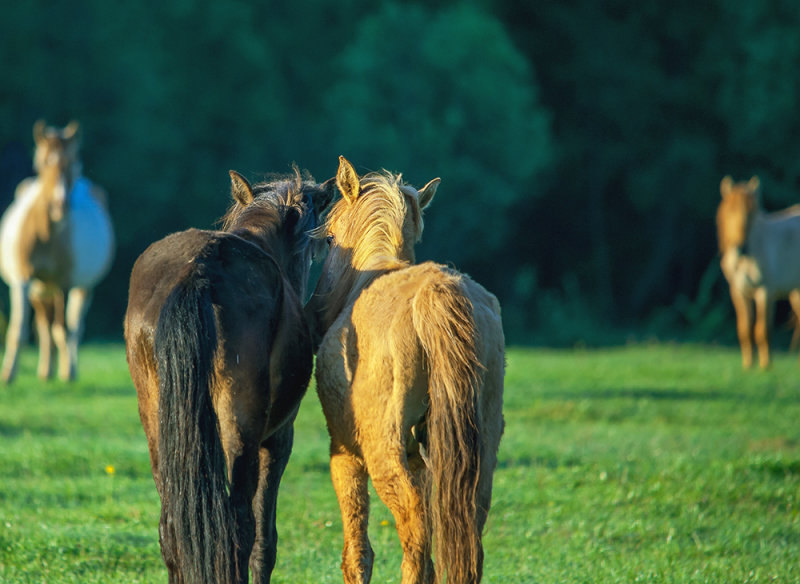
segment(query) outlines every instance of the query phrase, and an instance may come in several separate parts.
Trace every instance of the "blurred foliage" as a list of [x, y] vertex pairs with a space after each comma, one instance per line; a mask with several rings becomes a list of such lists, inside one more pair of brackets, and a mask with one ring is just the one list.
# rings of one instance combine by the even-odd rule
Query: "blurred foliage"
[[131, 264], [148, 244], [174, 230], [211, 226], [228, 204], [228, 169], [235, 168], [254, 181], [297, 163], [322, 181], [332, 176], [341, 153], [363, 170], [400, 170], [416, 186], [438, 175], [444, 180], [428, 213], [419, 258], [453, 263], [499, 295], [511, 340], [560, 344], [597, 343], [626, 334], [685, 334], [707, 340], [732, 339], [732, 312], [717, 264], [713, 221], [721, 175], [761, 175], [766, 208], [776, 209], [796, 202], [800, 169], [797, 151], [800, 44], [800, 8], [793, 2], [616, 0], [546, 0], [536, 3], [507, 0], [288, 2], [253, 3], [245, 0], [112, 3], [90, 0], [72, 3], [33, 0], [4, 6], [0, 27], [0, 199], [7, 203], [18, 180], [30, 174], [31, 126], [38, 117], [59, 125], [78, 118], [84, 126], [84, 172], [108, 190], [120, 246], [113, 272], [99, 287], [89, 321], [89, 336], [119, 337]]

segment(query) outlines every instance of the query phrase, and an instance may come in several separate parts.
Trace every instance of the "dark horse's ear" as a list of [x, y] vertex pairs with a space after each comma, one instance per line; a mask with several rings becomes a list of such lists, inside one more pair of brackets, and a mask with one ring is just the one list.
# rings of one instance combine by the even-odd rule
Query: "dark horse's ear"
[[324, 212], [332, 202], [336, 193], [336, 177], [332, 177], [323, 183], [319, 185], [317, 190], [314, 194], [313, 201], [318, 214]]
[[250, 183], [240, 174], [234, 170], [230, 170], [229, 172], [231, 179], [231, 192], [232, 196], [237, 202], [243, 206], [246, 206], [253, 202], [254, 197]]
[[421, 210], [426, 208], [432, 201], [441, 180], [440, 178], [436, 178], [429, 181], [419, 192], [419, 204]]
[[336, 181], [338, 187], [344, 198], [351, 204], [355, 202], [360, 192], [360, 183], [359, 178], [354, 168], [350, 162], [341, 155], [339, 158], [339, 167], [337, 172]]

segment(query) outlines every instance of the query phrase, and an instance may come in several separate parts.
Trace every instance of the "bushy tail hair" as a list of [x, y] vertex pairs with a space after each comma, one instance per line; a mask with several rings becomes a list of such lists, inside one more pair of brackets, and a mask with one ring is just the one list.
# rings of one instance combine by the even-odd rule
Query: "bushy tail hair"
[[481, 422], [478, 402], [482, 371], [476, 352], [476, 335], [472, 304], [464, 292], [461, 276], [449, 275], [418, 292], [413, 301], [413, 323], [424, 350], [429, 376], [429, 408], [427, 416], [427, 456], [432, 482], [432, 499], [427, 506], [433, 533], [437, 580], [455, 584], [478, 582], [482, 574], [483, 552], [477, 521], [477, 492], [481, 455]]
[[210, 392], [217, 346], [217, 332], [208, 279], [204, 276], [202, 265], [194, 264], [166, 300], [159, 318], [154, 343], [159, 379], [159, 470], [161, 483], [162, 512], [166, 525], [161, 534], [162, 544], [172, 551], [177, 568], [185, 583], [232, 583], [239, 580], [236, 558], [238, 544], [233, 511], [229, 495], [225, 458]]

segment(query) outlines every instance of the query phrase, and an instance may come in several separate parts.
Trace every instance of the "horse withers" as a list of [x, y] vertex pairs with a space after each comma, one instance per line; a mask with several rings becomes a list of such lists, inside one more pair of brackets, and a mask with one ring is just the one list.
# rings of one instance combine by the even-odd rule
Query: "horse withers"
[[62, 129], [47, 127], [42, 120], [34, 125], [35, 154], [33, 162], [38, 176], [24, 180], [17, 188], [14, 199], [0, 221], [0, 275], [10, 288], [11, 310], [1, 375], [4, 382], [11, 382], [16, 376], [20, 346], [29, 336], [30, 304], [34, 309], [39, 345], [38, 376], [49, 379], [52, 371], [52, 348], [54, 341], [59, 353], [59, 377], [66, 381], [77, 376], [78, 348], [94, 287], [108, 273], [114, 254], [114, 236], [103, 189], [82, 176], [79, 154], [79, 124], [73, 121]]
[[414, 245], [423, 231], [422, 210], [431, 202], [440, 180], [436, 178], [419, 191], [403, 183], [399, 175], [372, 172], [360, 178], [348, 160], [341, 158], [336, 182], [343, 196], [332, 208], [319, 236], [328, 238], [330, 248], [317, 287], [306, 308], [319, 344], [316, 373], [317, 389], [330, 433], [330, 469], [343, 520], [344, 540], [342, 567], [345, 583], [370, 582], [374, 554], [368, 538], [368, 477], [393, 514], [403, 551], [402, 582], [406, 584], [439, 581], [463, 584], [481, 581], [483, 562], [482, 533], [490, 507], [493, 475], [503, 426], [502, 403], [504, 367], [504, 338], [497, 299], [464, 274], [430, 261], [415, 265]]
[[275, 520], [278, 486], [292, 449], [294, 420], [312, 372], [312, 344], [302, 307], [315, 243], [308, 234], [333, 196], [333, 180], [319, 186], [296, 171], [292, 176], [252, 186], [240, 175], [231, 171], [233, 205], [223, 219], [222, 231], [191, 230], [175, 233], [147, 247], [132, 268], [124, 332], [130, 373], [137, 391], [140, 416], [148, 442], [153, 475], [161, 500], [159, 540], [171, 583], [248, 583], [248, 562], [255, 583], [269, 582], [276, 556], [277, 534]]
[[734, 182], [730, 176], [725, 176], [720, 183], [721, 199], [716, 216], [722, 271], [728, 282], [737, 320], [737, 332], [741, 348], [743, 368], [752, 366], [753, 336], [758, 348], [759, 366], [766, 369], [770, 363], [769, 336], [776, 300], [789, 298], [796, 319], [800, 319], [800, 204], [774, 213], [765, 213], [760, 206], [760, 180], [755, 176], [745, 182]]

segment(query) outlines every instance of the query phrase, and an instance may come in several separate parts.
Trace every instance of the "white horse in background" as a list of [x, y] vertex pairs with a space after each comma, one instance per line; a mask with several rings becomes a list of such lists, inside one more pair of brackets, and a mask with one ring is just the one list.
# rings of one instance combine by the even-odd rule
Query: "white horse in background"
[[[769, 342], [770, 325], [773, 319], [775, 302], [779, 299], [788, 298], [795, 314], [796, 321], [800, 322], [800, 204], [774, 213], [765, 213], [760, 206], [760, 181], [755, 175], [748, 182], [735, 182], [727, 175], [719, 184], [722, 198], [717, 211], [717, 224], [722, 270], [730, 286], [730, 292], [737, 319], [737, 332], [741, 347], [743, 368], [752, 366], [752, 349], [753, 333], [757, 344], [760, 367], [765, 368], [770, 365]], [[753, 316], [753, 305], [755, 305], [755, 326]], [[797, 339], [797, 329], [793, 345]]]
[[47, 127], [42, 120], [34, 125], [35, 154], [33, 163], [38, 176], [24, 180], [17, 188], [14, 199], [0, 221], [0, 275], [10, 288], [11, 311], [1, 375], [4, 382], [11, 382], [16, 375], [20, 344], [26, 342], [29, 333], [30, 305], [34, 308], [39, 347], [38, 376], [43, 379], [51, 376], [52, 347], [54, 342], [59, 351], [59, 377], [66, 381], [77, 376], [77, 352], [93, 289], [109, 270], [114, 255], [114, 236], [103, 189], [81, 176], [79, 149], [78, 122], [72, 122], [63, 129]]

